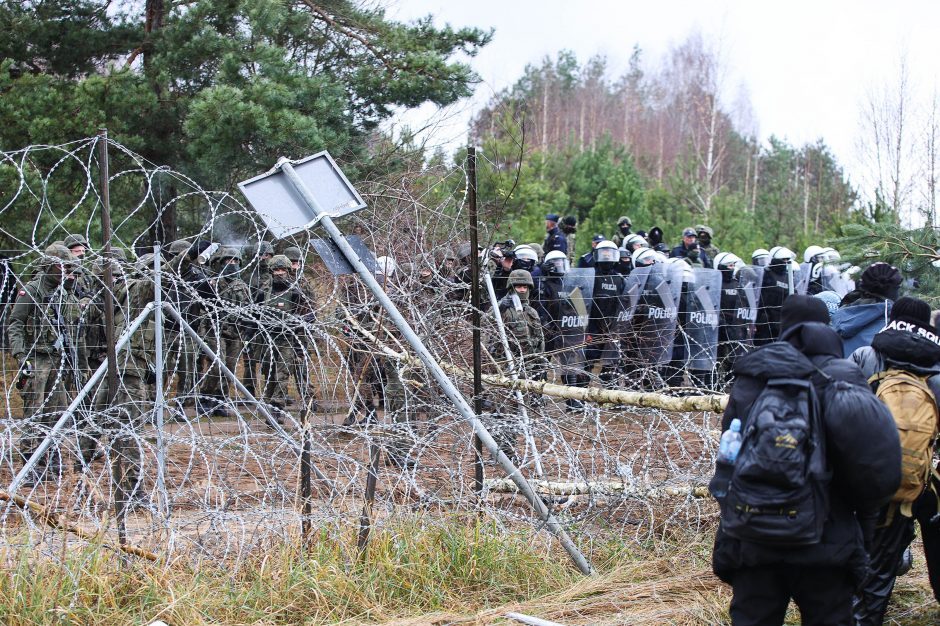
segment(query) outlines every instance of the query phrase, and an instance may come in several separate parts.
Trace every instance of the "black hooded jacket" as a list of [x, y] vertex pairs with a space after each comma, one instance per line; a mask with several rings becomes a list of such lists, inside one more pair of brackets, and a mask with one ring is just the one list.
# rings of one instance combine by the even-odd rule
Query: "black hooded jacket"
[[[865, 577], [868, 563], [861, 530], [855, 512], [869, 513], [886, 503], [894, 493], [900, 480], [900, 452], [895, 425], [886, 407], [875, 400], [864, 376], [856, 365], [842, 358], [842, 342], [839, 336], [825, 324], [807, 321], [788, 328], [777, 341], [738, 358], [734, 367], [736, 378], [722, 422], [722, 431], [726, 430], [734, 417], [746, 423], [748, 411], [769, 379], [783, 376], [810, 377], [819, 397], [826, 433], [827, 459], [833, 474], [830, 490], [830, 508], [820, 544], [801, 547], [764, 545], [735, 539], [725, 534], [719, 525], [713, 552], [713, 570], [718, 577], [730, 584], [736, 570], [746, 567], [779, 564], [846, 567], [859, 583]], [[864, 411], [848, 411], [831, 404], [826, 391], [841, 380], [871, 402], [861, 403]]]
[[[872, 341], [872, 345], [859, 348], [849, 358], [857, 364], [866, 378], [890, 369], [900, 369], [919, 376], [927, 377], [929, 386], [936, 397], [940, 400], [940, 345], [930, 339], [915, 332], [890, 327], [893, 321], [887, 329], [876, 334]], [[923, 328], [927, 332], [936, 333], [933, 328]]]

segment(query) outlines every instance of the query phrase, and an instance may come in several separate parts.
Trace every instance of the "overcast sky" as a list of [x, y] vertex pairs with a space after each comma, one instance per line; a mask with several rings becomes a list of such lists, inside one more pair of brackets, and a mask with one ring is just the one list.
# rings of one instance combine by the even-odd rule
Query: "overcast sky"
[[460, 146], [469, 116], [498, 91], [516, 81], [527, 63], [536, 63], [561, 49], [572, 49], [582, 61], [597, 53], [607, 56], [612, 76], [619, 76], [626, 67], [634, 44], [640, 45], [648, 63], [656, 62], [673, 46], [679, 44], [696, 29], [723, 49], [734, 85], [746, 84], [762, 140], [775, 133], [798, 145], [822, 137], [852, 174], [857, 165], [858, 111], [868, 89], [894, 81], [903, 55], [916, 88], [915, 99], [929, 101], [937, 84], [937, 69], [940, 65], [940, 1], [814, 0], [790, 0], [780, 3], [749, 0], [572, 1], [548, 0], [392, 0], [389, 17], [406, 20], [432, 14], [439, 25], [495, 27], [494, 39], [471, 63], [483, 80], [472, 100], [444, 113], [444, 124], [429, 106], [402, 118], [415, 127], [430, 119], [436, 123], [435, 141]]

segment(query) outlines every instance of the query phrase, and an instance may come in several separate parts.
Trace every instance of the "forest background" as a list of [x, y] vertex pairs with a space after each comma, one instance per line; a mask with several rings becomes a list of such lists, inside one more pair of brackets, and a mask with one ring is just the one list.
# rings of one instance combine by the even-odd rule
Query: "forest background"
[[[158, 165], [169, 165], [207, 188], [234, 191], [236, 182], [267, 170], [281, 154], [296, 157], [328, 149], [357, 184], [408, 185], [428, 204], [452, 211], [466, 186], [440, 183], [462, 178], [466, 151], [429, 150], [406, 130], [391, 134], [385, 124], [396, 112], [429, 102], [445, 107], [470, 95], [478, 82], [471, 59], [493, 36], [486, 28], [435, 27], [431, 17], [408, 24], [389, 19], [380, 6], [344, 0], [151, 0], [126, 2], [39, 0], [0, 4], [0, 98], [0, 150], [9, 151], [35, 144], [58, 144], [89, 136], [105, 125], [114, 139]], [[518, 82], [494, 96], [471, 122], [470, 141], [481, 148], [479, 197], [487, 240], [542, 241], [546, 212], [578, 217], [577, 254], [586, 251], [592, 234], [613, 235], [618, 216], [629, 215], [635, 230], [661, 226], [669, 244], [677, 244], [681, 228], [704, 222], [715, 230], [715, 243], [746, 258], [754, 248], [785, 245], [799, 252], [808, 244], [834, 244], [852, 261], [889, 260], [919, 280], [923, 295], [940, 295], [936, 230], [937, 102], [926, 104], [915, 118], [902, 65], [897, 83], [874, 91], [861, 112], [865, 148], [873, 163], [871, 180], [852, 182], [823, 139], [801, 145], [756, 136], [756, 116], [743, 91], [728, 99], [727, 70], [714, 42], [695, 32], [660, 59], [649, 59], [635, 46], [627, 72], [611, 77], [605, 58], [578, 59], [567, 50], [528, 66]], [[165, 206], [157, 220], [140, 217], [141, 242], [172, 239], [199, 230], [208, 208], [196, 197]], [[0, 203], [28, 213], [24, 229], [34, 222], [39, 206], [32, 194], [16, 194], [19, 168], [0, 163]], [[77, 170], [45, 190], [50, 205], [68, 203], [87, 177]], [[30, 244], [35, 233], [23, 232], [0, 247], [14, 249]], [[140, 193], [115, 182], [115, 205]], [[173, 178], [155, 180], [168, 199], [177, 196]], [[31, 162], [37, 182], [55, 163]], [[44, 224], [51, 231], [70, 229], [69, 217]], [[72, 207], [76, 225], [85, 223], [81, 204]]]

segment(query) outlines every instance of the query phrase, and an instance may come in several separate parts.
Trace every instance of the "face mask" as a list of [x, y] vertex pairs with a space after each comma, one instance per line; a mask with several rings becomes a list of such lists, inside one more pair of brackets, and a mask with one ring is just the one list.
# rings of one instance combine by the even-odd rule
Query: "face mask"
[[228, 278], [238, 275], [240, 269], [238, 265], [231, 263], [224, 265], [221, 272], [221, 276]]
[[260, 259], [259, 260], [259, 267], [263, 270], [267, 270], [268, 268], [269, 263], [269, 259], [266, 259], [262, 258]]
[[624, 225], [620, 226], [621, 235], [629, 235], [632, 227], [629, 225]]
[[283, 276], [285, 277], [274, 277], [272, 280], [272, 284], [274, 287], [282, 290], [288, 287], [290, 283], [289, 277]]
[[66, 291], [70, 291], [74, 288], [75, 284], [75, 278], [66, 278], [63, 283], [63, 287]]

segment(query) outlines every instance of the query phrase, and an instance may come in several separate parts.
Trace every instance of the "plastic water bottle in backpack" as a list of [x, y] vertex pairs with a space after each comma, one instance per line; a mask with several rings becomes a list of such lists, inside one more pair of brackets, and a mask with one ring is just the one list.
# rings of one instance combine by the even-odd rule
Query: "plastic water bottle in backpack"
[[736, 418], [732, 420], [729, 429], [722, 434], [720, 441], [718, 457], [719, 460], [729, 464], [734, 464], [742, 444], [741, 423], [739, 419]]
[[715, 474], [709, 484], [709, 491], [719, 501], [727, 495], [730, 481], [734, 470], [734, 465], [742, 444], [741, 423], [736, 417], [731, 423], [730, 428], [722, 434], [720, 441]]

